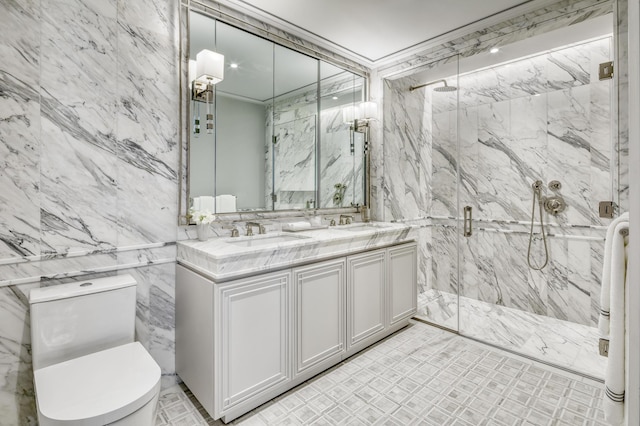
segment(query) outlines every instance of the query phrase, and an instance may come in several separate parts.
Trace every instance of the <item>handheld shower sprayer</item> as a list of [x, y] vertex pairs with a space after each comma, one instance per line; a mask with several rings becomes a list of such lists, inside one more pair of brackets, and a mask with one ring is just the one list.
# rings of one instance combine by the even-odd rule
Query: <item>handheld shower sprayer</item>
[[[547, 246], [546, 234], [544, 228], [543, 217], [544, 199], [542, 196], [542, 190], [543, 184], [541, 180], [537, 180], [532, 184], [533, 196], [530, 232], [527, 256], [527, 262], [529, 267], [534, 270], [542, 270], [548, 263], [549, 259], [548, 244]], [[536, 200], [538, 205], [540, 220], [540, 225], [544, 248], [545, 258], [544, 263], [540, 266], [533, 266], [531, 259], [531, 249], [533, 240]]]

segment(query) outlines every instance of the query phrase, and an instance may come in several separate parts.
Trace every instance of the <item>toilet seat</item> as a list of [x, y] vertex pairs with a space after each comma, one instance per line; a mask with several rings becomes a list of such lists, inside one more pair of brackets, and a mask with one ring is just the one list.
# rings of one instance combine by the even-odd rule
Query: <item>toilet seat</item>
[[139, 342], [133, 342], [50, 366], [34, 371], [34, 380], [39, 414], [52, 425], [59, 423], [66, 425], [82, 424], [86, 426], [103, 425], [114, 422], [134, 412], [146, 404], [159, 392], [161, 372], [158, 365]]

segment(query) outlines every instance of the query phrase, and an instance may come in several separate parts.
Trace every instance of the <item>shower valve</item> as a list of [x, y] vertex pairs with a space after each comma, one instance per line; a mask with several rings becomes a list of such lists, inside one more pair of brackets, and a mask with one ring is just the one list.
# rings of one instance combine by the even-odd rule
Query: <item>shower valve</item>
[[544, 207], [546, 212], [555, 216], [563, 212], [566, 208], [566, 204], [563, 198], [559, 196], [548, 197], [544, 198]]
[[562, 187], [562, 185], [560, 181], [556, 180], [553, 180], [549, 182], [548, 187], [550, 190], [555, 191], [559, 191]]

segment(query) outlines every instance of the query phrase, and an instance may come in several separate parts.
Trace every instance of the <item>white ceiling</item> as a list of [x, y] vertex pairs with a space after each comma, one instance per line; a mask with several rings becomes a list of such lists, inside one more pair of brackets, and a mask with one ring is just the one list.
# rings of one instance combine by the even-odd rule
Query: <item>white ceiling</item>
[[349, 57], [354, 58], [369, 66], [374, 66], [393, 56], [452, 33], [461, 28], [494, 18], [504, 19], [543, 4], [550, 3], [550, 0], [224, 0], [220, 2], [244, 9], [261, 18], [265, 18], [292, 33], [303, 36], [320, 45], [328, 45]]

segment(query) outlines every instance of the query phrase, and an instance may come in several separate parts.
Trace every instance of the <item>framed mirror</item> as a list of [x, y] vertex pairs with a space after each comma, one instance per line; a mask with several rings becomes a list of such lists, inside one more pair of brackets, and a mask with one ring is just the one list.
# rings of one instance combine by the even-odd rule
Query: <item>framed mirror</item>
[[[215, 213], [257, 212], [321, 208], [338, 208], [364, 204], [366, 198], [364, 133], [353, 132], [352, 122], [345, 122], [344, 108], [357, 106], [365, 100], [366, 78], [322, 60], [304, 54], [197, 12], [188, 11], [188, 58], [194, 60], [204, 49], [224, 56], [224, 77], [211, 87], [210, 95], [194, 100], [189, 89], [187, 148], [188, 173], [185, 204], [190, 211], [209, 211]], [[191, 75], [188, 79], [190, 86], [195, 77]]]

